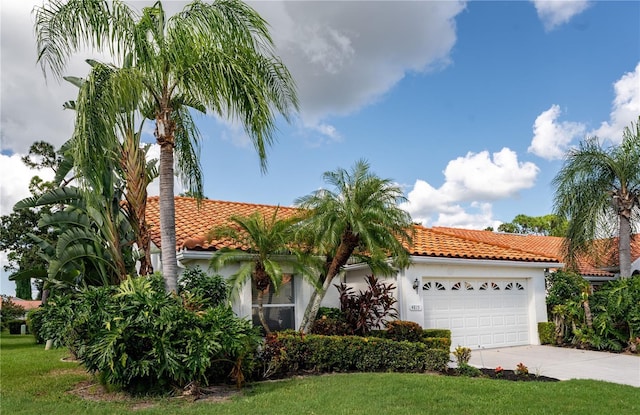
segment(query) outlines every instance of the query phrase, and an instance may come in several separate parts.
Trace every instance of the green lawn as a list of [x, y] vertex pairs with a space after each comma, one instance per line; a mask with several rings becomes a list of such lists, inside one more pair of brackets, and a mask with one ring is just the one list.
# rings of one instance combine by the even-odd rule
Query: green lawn
[[192, 402], [179, 398], [168, 399], [124, 400], [114, 402], [90, 401], [67, 393], [81, 382], [92, 379], [77, 364], [60, 361], [68, 354], [63, 350], [45, 351], [43, 346], [34, 344], [32, 336], [13, 336], [3, 333], [0, 339], [0, 414], [117, 414], [132, 411], [143, 414], [250, 414], [259, 412], [266, 414], [457, 414], [621, 414], [640, 413], [640, 389], [632, 387], [597, 381], [527, 382], [522, 383], [486, 379], [451, 377], [433, 375], [381, 373], [371, 374], [341, 374], [256, 384], [245, 388], [241, 394], [227, 402]]

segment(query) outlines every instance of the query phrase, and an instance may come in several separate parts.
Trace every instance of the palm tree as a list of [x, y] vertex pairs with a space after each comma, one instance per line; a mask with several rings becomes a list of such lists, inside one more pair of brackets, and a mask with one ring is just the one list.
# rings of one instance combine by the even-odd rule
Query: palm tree
[[272, 288], [277, 293], [283, 282], [283, 265], [291, 268], [293, 273], [306, 279], [315, 284], [312, 278], [318, 270], [314, 266], [313, 259], [301, 251], [296, 249], [293, 243], [295, 228], [303, 217], [297, 216], [278, 218], [278, 207], [270, 218], [264, 217], [261, 213], [257, 212], [247, 217], [241, 216], [232, 216], [230, 225], [219, 227], [211, 231], [209, 235], [209, 239], [228, 239], [236, 248], [224, 248], [214, 252], [211, 262], [211, 267], [216, 270], [229, 263], [241, 263], [240, 269], [228, 279], [232, 289], [232, 294], [237, 295], [239, 290], [249, 280], [253, 281], [257, 290], [257, 302], [259, 319], [266, 333], [270, 335], [271, 331], [264, 315], [264, 295]]
[[[373, 272], [388, 275], [394, 271], [392, 266], [403, 267], [408, 266], [409, 256], [402, 243], [411, 243], [412, 235], [412, 223], [409, 214], [398, 207], [398, 203], [405, 199], [400, 188], [389, 179], [382, 179], [371, 173], [369, 164], [363, 160], [358, 160], [350, 172], [343, 169], [324, 173], [324, 180], [334, 187], [334, 191], [321, 189], [309, 195], [296, 199], [295, 204], [299, 207], [309, 210], [309, 215], [304, 224], [307, 234], [311, 236], [309, 244], [317, 249], [318, 253], [325, 257], [322, 274], [319, 281], [322, 289], [314, 291], [307, 307], [300, 329], [305, 332], [309, 330], [318, 311], [323, 298], [333, 279], [343, 268], [352, 256], [368, 264]], [[392, 257], [392, 265], [386, 260]]]
[[202, 195], [202, 178], [198, 152], [198, 131], [191, 117], [191, 110], [210, 111], [242, 123], [260, 158], [262, 171], [266, 171], [266, 147], [273, 142], [276, 111], [288, 121], [292, 110], [298, 109], [293, 79], [286, 68], [273, 52], [273, 44], [265, 21], [251, 8], [238, 0], [217, 0], [209, 5], [197, 0], [190, 3], [179, 13], [167, 19], [161, 1], [143, 9], [140, 17], [121, 0], [68, 1], [52, 0], [46, 5], [35, 9], [38, 59], [45, 71], [49, 70], [57, 77], [61, 76], [70, 55], [86, 46], [108, 51], [125, 67], [120, 70], [123, 77], [128, 78], [130, 89], [121, 93], [132, 94], [138, 89], [141, 94], [142, 112], [155, 120], [155, 138], [160, 147], [159, 178], [162, 269], [167, 291], [175, 291], [177, 287], [174, 188], [174, 155], [186, 189], [198, 195]]
[[[140, 140], [145, 119], [139, 114], [136, 88], [130, 88], [126, 82], [129, 78], [121, 76], [117, 68], [94, 61], [90, 61], [91, 71], [87, 78], [65, 77], [65, 79], [79, 88], [77, 100], [65, 103], [65, 108], [75, 110], [77, 114], [73, 137], [66, 145], [66, 160], [71, 160], [80, 182], [86, 189], [91, 190], [92, 183], [99, 182], [102, 175], [115, 167], [118, 174], [125, 183], [124, 201], [127, 217], [135, 234], [140, 275], [147, 275], [153, 272], [150, 255], [150, 237], [146, 221], [147, 186], [157, 177], [156, 159], [147, 162], [146, 157], [150, 145], [141, 146]], [[112, 95], [112, 91], [135, 92], [127, 94], [117, 93]], [[103, 151], [94, 151], [99, 147]]]
[[557, 215], [569, 221], [565, 243], [568, 265], [575, 266], [577, 257], [582, 254], [597, 254], [603, 251], [594, 252], [595, 240], [617, 236], [619, 257], [620, 274], [622, 278], [631, 276], [631, 264], [630, 243], [632, 232], [632, 225], [638, 218], [640, 187], [640, 116], [637, 123], [625, 128], [621, 145], [603, 148], [596, 137], [590, 138], [581, 143], [578, 148], [570, 150], [561, 169], [553, 180], [553, 185], [556, 189], [554, 207]]

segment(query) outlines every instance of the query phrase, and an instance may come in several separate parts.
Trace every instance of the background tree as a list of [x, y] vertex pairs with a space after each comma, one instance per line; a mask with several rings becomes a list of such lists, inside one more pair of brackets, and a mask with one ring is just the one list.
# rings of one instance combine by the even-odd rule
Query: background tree
[[567, 220], [556, 215], [552, 214], [534, 217], [522, 214], [518, 214], [513, 220], [512, 222], [500, 224], [497, 229], [500, 232], [524, 234], [562, 237], [566, 235], [568, 224]]
[[309, 195], [299, 198], [295, 201], [296, 205], [310, 212], [304, 223], [307, 244], [326, 259], [318, 283], [322, 288], [313, 292], [302, 321], [300, 329], [306, 332], [311, 328], [325, 294], [332, 281], [341, 271], [351, 256], [367, 263], [375, 274], [390, 275], [394, 270], [392, 266], [404, 267], [408, 265], [409, 255], [403, 244], [410, 244], [412, 236], [412, 222], [409, 214], [398, 207], [398, 203], [405, 200], [401, 189], [389, 179], [382, 179], [371, 173], [369, 164], [363, 160], [358, 160], [350, 172], [343, 169], [324, 173], [324, 179], [334, 190], [320, 189]]
[[276, 111], [288, 119], [291, 110], [298, 107], [293, 81], [288, 71], [273, 53], [273, 43], [264, 20], [251, 8], [238, 0], [219, 0], [209, 4], [194, 0], [178, 14], [167, 18], [160, 1], [143, 9], [140, 17], [122, 1], [109, 1], [55, 0], [35, 9], [38, 59], [45, 71], [50, 70], [56, 76], [61, 76], [70, 55], [85, 46], [108, 51], [120, 62], [131, 62], [130, 69], [123, 69], [130, 80], [128, 94], [138, 88], [147, 113], [155, 120], [155, 138], [160, 147], [159, 177], [162, 268], [167, 291], [177, 291], [174, 189], [174, 154], [186, 188], [202, 196], [202, 179], [197, 148], [198, 132], [189, 110], [211, 111], [241, 122], [258, 152], [262, 168], [266, 169], [266, 146], [272, 144]]
[[[0, 250], [7, 252], [8, 263], [3, 267], [5, 271], [13, 271], [9, 276], [10, 279], [18, 273], [30, 270], [41, 270], [46, 268], [46, 261], [40, 257], [38, 245], [28, 236], [29, 233], [44, 236], [48, 230], [38, 227], [39, 218], [51, 212], [51, 206], [42, 206], [36, 209], [15, 210], [11, 213], [0, 217]], [[32, 169], [39, 170], [50, 170], [55, 174], [59, 169], [62, 159], [61, 155], [57, 153], [53, 145], [44, 141], [37, 141], [30, 146], [28, 154], [22, 158], [23, 163]], [[31, 179], [29, 187], [31, 193], [35, 198], [54, 187], [54, 183], [45, 181], [36, 175]], [[16, 297], [23, 299], [32, 299], [32, 293], [31, 278], [16, 279]]]
[[236, 295], [240, 288], [249, 280], [253, 281], [257, 292], [258, 317], [266, 333], [270, 334], [271, 330], [264, 314], [264, 297], [272, 287], [277, 293], [283, 282], [283, 266], [289, 266], [294, 274], [309, 280], [314, 283], [313, 277], [317, 271], [310, 259], [303, 251], [295, 249], [294, 239], [295, 225], [300, 222], [301, 217], [279, 218], [277, 208], [271, 217], [267, 218], [258, 212], [247, 217], [239, 216], [231, 216], [231, 225], [217, 228], [211, 231], [210, 238], [218, 239], [222, 238], [230, 240], [237, 249], [225, 248], [215, 251], [211, 260], [211, 265], [214, 270], [218, 270], [227, 263], [241, 263], [240, 269], [228, 279], [232, 289], [232, 293]]
[[569, 220], [565, 243], [568, 264], [575, 265], [577, 255], [583, 253], [594, 255], [594, 240], [599, 239], [617, 237], [619, 258], [620, 276], [624, 278], [631, 275], [630, 239], [632, 232], [632, 225], [638, 218], [638, 212], [640, 189], [640, 116], [638, 122], [624, 129], [621, 145], [603, 148], [596, 137], [590, 138], [582, 142], [579, 147], [569, 151], [563, 166], [554, 179], [553, 184], [556, 190], [554, 201], [555, 212], [560, 217]]

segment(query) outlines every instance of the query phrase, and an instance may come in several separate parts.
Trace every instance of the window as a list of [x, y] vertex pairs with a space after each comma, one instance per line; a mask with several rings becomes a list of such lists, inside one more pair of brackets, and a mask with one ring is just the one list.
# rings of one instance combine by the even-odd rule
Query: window
[[[263, 304], [264, 316], [267, 323], [272, 331], [287, 329], [295, 329], [295, 312], [294, 281], [293, 276], [289, 274], [284, 274], [282, 284], [278, 292], [274, 292], [273, 287], [269, 287], [268, 292], [264, 291]], [[252, 286], [252, 316], [253, 324], [257, 326], [261, 326], [258, 314], [258, 304], [257, 306], [258, 290]]]

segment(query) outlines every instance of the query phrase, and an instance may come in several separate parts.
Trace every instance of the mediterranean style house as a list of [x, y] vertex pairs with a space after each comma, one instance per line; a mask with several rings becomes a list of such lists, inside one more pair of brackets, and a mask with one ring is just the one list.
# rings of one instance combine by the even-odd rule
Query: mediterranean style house
[[[547, 321], [545, 298], [545, 273], [562, 267], [561, 254], [562, 238], [518, 235], [442, 227], [427, 228], [416, 224], [413, 245], [406, 247], [411, 255], [411, 263], [409, 267], [385, 278], [394, 284], [399, 318], [415, 322], [426, 328], [444, 328], [452, 331], [452, 348], [460, 345], [476, 349], [520, 345], [539, 344], [537, 323]], [[183, 268], [198, 267], [208, 271], [211, 253], [223, 247], [239, 248], [224, 240], [208, 240], [207, 235], [211, 229], [228, 223], [232, 215], [247, 216], [257, 211], [269, 217], [278, 209], [278, 214], [285, 218], [298, 212], [296, 208], [202, 199], [199, 206], [195, 199], [176, 196], [176, 247], [179, 266]], [[265, 313], [275, 328], [298, 328], [313, 288], [296, 275], [290, 275], [287, 281], [277, 293], [270, 293]], [[240, 316], [255, 319], [255, 290], [247, 283], [233, 303], [234, 311]], [[348, 265], [335, 284], [344, 282], [358, 290], [366, 286], [365, 276], [372, 274], [365, 264]], [[151, 196], [148, 200], [147, 217], [152, 243], [160, 248], [159, 199]], [[596, 281], [610, 279], [615, 275], [584, 263], [580, 272]], [[325, 296], [323, 306], [338, 307], [337, 289], [333, 288]], [[226, 278], [236, 272], [241, 264], [235, 264], [217, 272]], [[154, 270], [161, 271], [160, 254], [157, 248], [152, 256]]]

